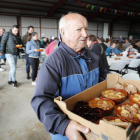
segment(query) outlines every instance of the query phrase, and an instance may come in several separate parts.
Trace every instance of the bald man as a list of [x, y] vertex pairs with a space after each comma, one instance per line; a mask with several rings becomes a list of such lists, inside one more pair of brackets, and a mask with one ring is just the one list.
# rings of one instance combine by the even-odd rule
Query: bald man
[[87, 133], [91, 130], [81, 125], [76, 122], [69, 119], [66, 114], [64, 114], [54, 102], [54, 98], [58, 96], [62, 96], [63, 100], [65, 100], [93, 86], [99, 83], [99, 79], [105, 79], [108, 73], [105, 69], [101, 67], [99, 57], [94, 53], [85, 48], [87, 43], [88, 31], [88, 23], [85, 17], [79, 14], [74, 13], [70, 13], [61, 18], [59, 24], [59, 29], [61, 34], [62, 40], [58, 47], [54, 51], [45, 61], [42, 65], [39, 72], [37, 82], [31, 104], [40, 121], [44, 124], [46, 131], [50, 132], [52, 140], [66, 140], [71, 139], [83, 140], [82, 135], [81, 137], [80, 132]]

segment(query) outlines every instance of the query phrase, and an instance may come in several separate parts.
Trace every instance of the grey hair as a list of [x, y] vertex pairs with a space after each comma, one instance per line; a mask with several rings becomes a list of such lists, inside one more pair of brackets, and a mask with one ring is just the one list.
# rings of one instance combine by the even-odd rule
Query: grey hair
[[63, 17], [66, 15], [64, 15], [60, 18], [59, 25], [59, 31], [60, 33], [62, 28], [66, 29], [66, 19]]
[[[67, 22], [65, 18], [64, 19], [65, 14], [64, 16], [63, 14], [59, 21], [59, 31], [60, 33], [62, 28], [66, 29], [67, 24], [66, 26]], [[80, 14], [79, 13], [73, 12], [68, 12], [68, 14], [66, 14], [66, 15], [74, 13], [76, 14]]]

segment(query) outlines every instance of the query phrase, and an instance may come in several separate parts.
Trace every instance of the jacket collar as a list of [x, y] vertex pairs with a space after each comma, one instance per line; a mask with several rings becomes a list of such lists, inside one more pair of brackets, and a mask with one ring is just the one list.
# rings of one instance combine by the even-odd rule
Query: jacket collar
[[34, 41], [33, 39], [29, 40], [35, 45], [39, 45], [38, 41]]
[[[60, 45], [63, 49], [69, 53], [72, 57], [76, 57], [80, 54], [78, 54], [64, 43], [65, 42], [61, 42]], [[85, 48], [84, 47], [81, 51], [81, 55], [85, 55], [85, 57], [87, 52]]]

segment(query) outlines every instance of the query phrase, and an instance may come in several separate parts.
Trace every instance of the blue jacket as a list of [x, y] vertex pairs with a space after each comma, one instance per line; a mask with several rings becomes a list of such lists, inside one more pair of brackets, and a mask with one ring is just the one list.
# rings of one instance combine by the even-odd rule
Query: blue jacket
[[81, 54], [82, 55], [79, 55], [70, 48], [69, 47], [64, 44], [66, 43], [61, 42], [60, 47], [56, 48], [49, 57], [45, 60], [40, 69], [38, 74], [38, 78], [33, 97], [31, 101], [31, 104], [40, 121], [44, 124], [46, 130], [51, 133], [52, 140], [68, 140], [68, 139], [65, 135], [65, 130], [67, 126], [70, 121], [68, 118], [66, 114], [64, 114], [54, 102], [54, 98], [57, 96], [62, 96], [63, 100], [65, 100], [91, 87], [95, 85], [99, 82], [99, 77], [103, 79], [105, 79], [107, 75], [108, 71], [107, 71], [100, 65], [100, 61], [98, 56], [94, 53], [84, 48], [82, 49]]
[[[121, 51], [119, 51], [115, 46], [114, 50], [112, 47], [112, 53], [115, 53], [116, 55], [121, 53]], [[108, 57], [111, 50], [111, 46], [107, 48], [106, 50], [106, 54]]]
[[33, 57], [38, 57], [38, 55], [41, 60], [42, 58], [41, 52], [35, 52], [35, 49], [40, 49], [39, 44], [39, 42], [38, 41], [34, 41], [32, 38], [31, 40], [27, 42], [26, 47], [26, 53], [29, 54], [29, 58], [30, 56]]

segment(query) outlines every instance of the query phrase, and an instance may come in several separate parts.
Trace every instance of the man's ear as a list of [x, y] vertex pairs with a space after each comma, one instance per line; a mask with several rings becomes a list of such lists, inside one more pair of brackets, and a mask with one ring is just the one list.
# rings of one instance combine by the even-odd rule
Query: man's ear
[[62, 37], [62, 38], [66, 38], [66, 30], [63, 28], [62, 27], [60, 32]]

